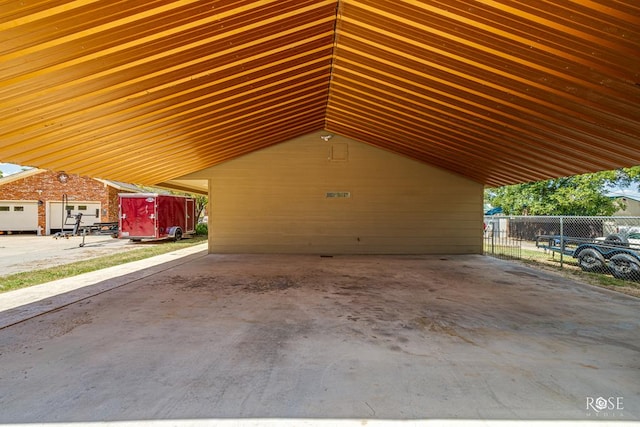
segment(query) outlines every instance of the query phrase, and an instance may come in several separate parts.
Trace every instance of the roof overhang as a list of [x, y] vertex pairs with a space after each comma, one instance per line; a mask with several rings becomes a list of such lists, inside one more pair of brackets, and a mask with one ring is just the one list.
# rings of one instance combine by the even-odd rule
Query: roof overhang
[[428, 0], [424, 1], [338, 0], [191, 1], [100, 2], [64, 1], [6, 2], [0, 9], [0, 161], [138, 184], [156, 185], [313, 131], [325, 130], [453, 171], [490, 186], [495, 186], [640, 164], [640, 5], [633, 0], [602, 3], [590, 2]]
[[207, 196], [208, 194], [208, 180], [204, 179], [190, 179], [186, 178], [184, 179], [175, 179], [166, 181], [156, 184], [157, 187], [166, 189], [188, 193], [197, 194]]

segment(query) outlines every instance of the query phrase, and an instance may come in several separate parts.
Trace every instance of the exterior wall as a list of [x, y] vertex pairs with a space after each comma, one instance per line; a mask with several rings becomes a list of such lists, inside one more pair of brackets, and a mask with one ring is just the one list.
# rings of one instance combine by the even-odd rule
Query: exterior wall
[[[107, 192], [105, 200], [107, 201], [105, 205], [103, 202], [103, 220], [100, 222], [118, 222], [119, 218], [119, 193], [130, 193], [129, 191], [119, 190], [113, 187], [107, 186], [106, 188]], [[105, 212], [105, 207], [107, 205], [106, 212]]]
[[613, 216], [640, 216], [640, 201], [635, 200], [631, 198], [623, 197], [617, 199], [620, 200], [625, 204], [625, 209], [617, 211]]
[[[209, 178], [209, 250], [213, 253], [416, 254], [437, 253], [482, 253], [483, 185], [460, 176], [337, 135], [326, 141], [320, 138], [328, 132], [319, 132], [256, 152], [200, 172], [196, 176]], [[350, 197], [327, 197], [327, 193], [332, 193]]]
[[67, 195], [69, 203], [76, 202], [99, 201], [101, 205], [101, 217], [99, 222], [116, 222], [118, 218], [118, 190], [103, 183], [87, 177], [71, 175], [66, 183], [59, 182], [57, 178], [58, 172], [44, 171], [44, 172], [32, 174], [20, 179], [16, 179], [0, 185], [0, 199], [7, 200], [34, 200], [43, 202], [38, 206], [38, 225], [44, 233], [47, 228], [46, 213], [48, 202], [61, 202], [63, 195]]

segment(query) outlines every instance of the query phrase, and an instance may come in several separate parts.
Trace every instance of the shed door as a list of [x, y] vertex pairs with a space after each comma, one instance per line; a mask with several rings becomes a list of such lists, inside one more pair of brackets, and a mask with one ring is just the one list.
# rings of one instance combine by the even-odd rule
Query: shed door
[[120, 220], [121, 236], [138, 237], [147, 237], [151, 238], [156, 237], [156, 223], [157, 219], [156, 204], [156, 199], [153, 197], [122, 197], [120, 201]]

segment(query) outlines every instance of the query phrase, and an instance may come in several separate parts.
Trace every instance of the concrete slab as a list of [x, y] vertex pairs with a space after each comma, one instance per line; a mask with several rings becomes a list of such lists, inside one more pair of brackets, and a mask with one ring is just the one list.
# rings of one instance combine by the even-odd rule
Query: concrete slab
[[50, 282], [10, 292], [0, 293], [0, 329], [66, 306], [127, 284], [148, 276], [158, 274], [166, 270], [176, 268], [183, 263], [188, 262], [193, 258], [182, 259], [191, 256], [205, 256], [207, 252], [207, 242], [168, 253], [95, 271]]
[[78, 236], [67, 238], [54, 238], [50, 236], [20, 235], [0, 235], [0, 276], [4, 276], [31, 270], [52, 267], [74, 262], [125, 251], [138, 249], [142, 246], [133, 243], [128, 240], [116, 239], [109, 236], [90, 235], [85, 237], [85, 246], [81, 247], [82, 237]]
[[585, 420], [609, 422], [640, 421], [640, 300], [567, 280], [553, 274], [482, 256], [355, 256], [326, 258], [309, 256], [195, 255], [182, 259], [179, 265], [140, 277], [132, 274], [130, 282], [0, 330], [0, 423], [140, 423], [150, 421], [198, 425], [325, 425], [386, 422], [412, 425], [467, 425], [475, 421], [501, 423], [517, 420], [554, 424], [563, 421], [571, 425]]

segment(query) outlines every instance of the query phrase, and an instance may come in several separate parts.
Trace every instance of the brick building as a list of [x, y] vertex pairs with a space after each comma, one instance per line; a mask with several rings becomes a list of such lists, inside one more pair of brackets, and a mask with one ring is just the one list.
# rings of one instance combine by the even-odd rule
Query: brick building
[[128, 184], [38, 169], [30, 169], [0, 179], [0, 232], [32, 232], [42, 234], [51, 234], [59, 231], [72, 229], [75, 222], [74, 216], [78, 213], [82, 213], [82, 226], [100, 222], [118, 222], [118, 193], [141, 192], [138, 187]]

